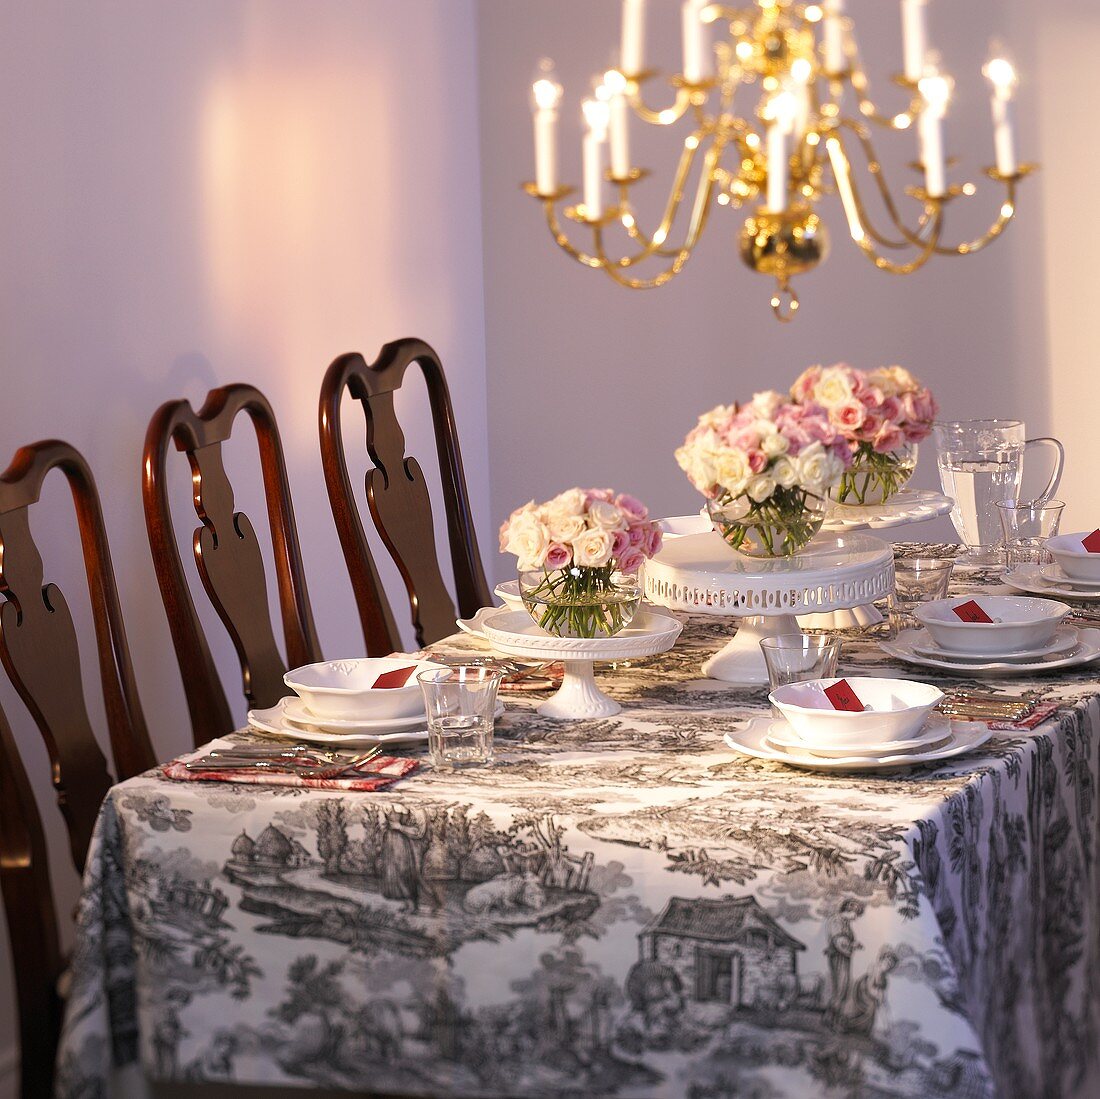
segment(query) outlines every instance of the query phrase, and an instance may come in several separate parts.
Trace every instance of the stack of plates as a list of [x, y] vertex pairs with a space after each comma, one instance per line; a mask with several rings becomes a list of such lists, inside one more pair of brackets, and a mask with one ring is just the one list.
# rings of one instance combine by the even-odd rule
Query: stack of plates
[[829, 771], [861, 771], [908, 766], [952, 758], [980, 746], [992, 736], [989, 728], [981, 723], [953, 720], [934, 712], [912, 738], [887, 744], [847, 745], [842, 748], [812, 747], [802, 740], [788, 722], [770, 717], [755, 718], [742, 728], [724, 735], [725, 744], [738, 753], [752, 757], [780, 762], [803, 769]]
[[1059, 565], [1052, 563], [1042, 565], [1030, 564], [1020, 565], [1008, 571], [1003, 578], [1007, 585], [1019, 591], [1035, 594], [1084, 601], [1100, 601], [1100, 582], [1069, 578]]
[[1052, 641], [1039, 647], [1009, 653], [973, 652], [964, 653], [941, 648], [925, 628], [902, 631], [895, 640], [879, 642], [881, 649], [888, 654], [909, 664], [949, 671], [964, 675], [1026, 675], [1087, 664], [1100, 657], [1100, 629], [1079, 629], [1071, 625], [1062, 625], [1056, 632]]
[[[248, 725], [260, 732], [298, 742], [332, 745], [337, 744], [349, 746], [396, 743], [427, 742], [426, 716], [423, 712], [407, 717], [372, 720], [356, 720], [320, 718], [310, 712], [298, 696], [290, 696], [282, 698], [275, 707], [250, 710], [248, 714]], [[494, 717], [504, 714], [504, 705], [498, 702]]]

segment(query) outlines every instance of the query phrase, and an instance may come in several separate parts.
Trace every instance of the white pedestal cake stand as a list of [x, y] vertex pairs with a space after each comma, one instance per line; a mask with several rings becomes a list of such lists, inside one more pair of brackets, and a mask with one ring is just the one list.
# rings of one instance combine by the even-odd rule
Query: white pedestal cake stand
[[556, 694], [537, 708], [543, 716], [558, 719], [578, 719], [608, 717], [620, 712], [621, 706], [602, 692], [595, 681], [593, 662], [624, 660], [659, 654], [672, 648], [682, 629], [681, 623], [667, 615], [641, 610], [625, 630], [610, 638], [569, 638], [550, 635], [537, 626], [525, 611], [503, 611], [485, 620], [484, 631], [496, 651], [508, 655], [544, 661], [563, 661], [564, 679]]
[[796, 557], [776, 559], [752, 558], [731, 550], [716, 532], [674, 537], [644, 568], [645, 596], [653, 603], [678, 611], [736, 617], [742, 620], [732, 641], [702, 665], [705, 676], [738, 684], [767, 683], [767, 671], [759, 645], [761, 638], [800, 631], [795, 615], [827, 612], [866, 606], [887, 595], [893, 588], [893, 553], [888, 543], [866, 534], [820, 534]]

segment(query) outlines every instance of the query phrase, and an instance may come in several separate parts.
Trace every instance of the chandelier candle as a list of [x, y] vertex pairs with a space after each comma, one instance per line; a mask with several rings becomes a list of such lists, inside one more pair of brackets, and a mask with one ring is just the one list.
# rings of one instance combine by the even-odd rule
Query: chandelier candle
[[554, 77], [552, 63], [544, 61], [540, 67], [540, 75], [535, 81], [532, 88], [536, 171], [536, 185], [540, 195], [553, 195], [558, 189], [558, 141], [557, 137], [558, 107], [562, 94], [562, 87]]
[[603, 175], [603, 150], [607, 135], [609, 109], [607, 101], [597, 98], [584, 100], [582, 108], [588, 127], [583, 143], [584, 204], [586, 219], [592, 222], [599, 221], [603, 215], [602, 195]]
[[713, 52], [710, 41], [709, 26], [704, 24], [701, 19], [703, 9], [708, 6], [709, 0], [684, 0], [681, 11], [682, 17], [683, 49], [683, 75], [686, 83], [698, 85], [710, 78], [713, 72]]
[[793, 92], [785, 91], [773, 96], [765, 113], [770, 122], [767, 137], [767, 210], [778, 213], [786, 209], [789, 183], [789, 161], [787, 147], [787, 139], [792, 132], [797, 105]]
[[645, 0], [623, 0], [622, 15], [621, 53], [620, 62], [621, 70], [627, 77], [634, 77], [640, 74], [644, 68], [645, 16]]
[[1016, 83], [1016, 75], [1012, 64], [1005, 59], [997, 57], [990, 60], [982, 70], [993, 86], [992, 106], [996, 167], [1000, 176], [1009, 177], [1016, 173], [1017, 165], [1011, 115], [1011, 104]]
[[930, 197], [941, 198], [946, 192], [945, 165], [942, 134], [942, 123], [950, 96], [951, 83], [931, 65], [919, 82], [919, 89], [923, 102], [918, 124], [921, 159], [925, 174], [925, 190]]
[[626, 78], [617, 70], [609, 70], [604, 77], [604, 86], [609, 94], [609, 138], [611, 175], [614, 180], [623, 180], [628, 178], [630, 174], [629, 131], [629, 105], [626, 95]]
[[915, 85], [924, 75], [926, 60], [925, 0], [902, 0], [901, 7], [902, 15], [904, 71], [905, 78]]
[[825, 69], [828, 74], [835, 74], [843, 72], [846, 66], [844, 43], [844, 0], [824, 0], [823, 7], [824, 13], [823, 38]]

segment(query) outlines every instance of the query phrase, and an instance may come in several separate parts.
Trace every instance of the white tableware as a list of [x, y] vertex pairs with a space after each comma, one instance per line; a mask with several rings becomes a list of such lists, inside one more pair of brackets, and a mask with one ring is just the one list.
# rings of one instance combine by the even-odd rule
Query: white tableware
[[402, 717], [375, 719], [346, 719], [318, 717], [309, 710], [302, 699], [297, 696], [288, 696], [279, 701], [284, 717], [290, 722], [297, 725], [333, 733], [369, 733], [398, 731], [404, 729], [422, 727], [426, 721], [426, 715], [422, 707], [420, 712]]
[[1081, 580], [1069, 577], [1057, 563], [1041, 563], [1039, 567], [1039, 573], [1042, 579], [1048, 583], [1064, 587], [1076, 592], [1080, 591], [1087, 592], [1100, 592], [1100, 581]]
[[[495, 607], [486, 607], [479, 609], [473, 617], [468, 619], [457, 619], [456, 624], [460, 630], [472, 636], [483, 640], [487, 640], [484, 630], [485, 622], [491, 617], [502, 612], [505, 608], [499, 606]], [[519, 609], [523, 611], [522, 604]]]
[[[996, 656], [1011, 654], [1049, 644], [1071, 608], [1062, 602], [1025, 596], [980, 594], [938, 600], [917, 604], [912, 613], [942, 649], [956, 653], [992, 653]], [[957, 616], [954, 609], [974, 600], [994, 622], [965, 622]]]
[[[248, 714], [248, 724], [258, 731], [295, 742], [352, 747], [362, 745], [408, 743], [426, 743], [428, 738], [426, 713], [422, 713], [415, 718], [374, 723], [360, 723], [355, 730], [328, 728], [292, 720], [287, 713], [287, 705], [292, 699], [284, 698], [274, 707], [250, 710]], [[505, 711], [504, 705], [498, 701], [494, 717], [500, 717]]]
[[804, 742], [821, 747], [842, 747], [861, 744], [881, 744], [913, 738], [925, 723], [930, 712], [945, 697], [937, 687], [913, 681], [873, 677], [846, 677], [848, 684], [866, 708], [862, 711], [836, 710], [824, 692], [839, 679], [827, 679], [788, 684], [778, 687], [769, 694], [769, 699], [779, 710]]
[[1057, 631], [1053, 640], [1045, 645], [1035, 648], [1012, 653], [992, 652], [976, 652], [962, 653], [943, 649], [923, 629], [919, 631], [928, 640], [914, 641], [913, 650], [920, 655], [934, 658], [960, 662], [1019, 661], [1032, 661], [1057, 654], [1067, 653], [1079, 645], [1079, 634], [1077, 628], [1072, 625], [1062, 625]]
[[1068, 581], [1062, 584], [1056, 583], [1044, 578], [1038, 564], [1024, 564], [1009, 570], [1003, 576], [1004, 584], [1018, 591], [1081, 602], [1092, 602], [1100, 600], [1100, 590], [1071, 587]]
[[879, 757], [848, 756], [844, 757], [828, 757], [794, 749], [768, 745], [769, 730], [777, 722], [769, 717], [758, 717], [740, 729], [726, 734], [723, 739], [727, 746], [740, 754], [760, 759], [779, 762], [805, 770], [843, 772], [872, 771], [938, 761], [961, 755], [982, 745], [993, 735], [988, 726], [982, 723], [951, 721], [951, 734], [949, 738], [926, 748]]
[[[424, 716], [423, 698], [416, 677], [419, 672], [441, 666], [430, 661], [399, 656], [395, 657], [323, 661], [291, 670], [284, 677], [285, 684], [302, 698], [309, 711], [319, 719], [368, 720], [382, 720], [417, 715]], [[373, 688], [380, 674], [404, 668], [414, 668], [403, 686], [395, 688]]]
[[558, 637], [544, 632], [526, 612], [500, 611], [485, 622], [485, 634], [496, 650], [507, 655], [538, 660], [563, 662], [564, 672], [561, 686], [556, 694], [538, 707], [538, 712], [547, 717], [562, 719], [578, 719], [608, 717], [620, 712], [621, 706], [602, 692], [595, 681], [593, 666], [594, 661], [615, 661], [660, 654], [672, 648], [682, 629], [681, 623], [666, 615], [651, 611], [639, 611], [627, 628], [614, 636], [590, 639]]
[[498, 584], [494, 589], [494, 593], [509, 610], [516, 611], [521, 611], [525, 609], [520, 592], [519, 581], [516, 579]]
[[1078, 629], [1078, 647], [1063, 654], [1028, 660], [998, 660], [983, 663], [975, 661], [932, 657], [916, 653], [913, 643], [928, 638], [923, 630], [904, 631], [891, 641], [879, 641], [879, 647], [888, 655], [913, 665], [941, 670], [963, 677], [1001, 676], [1005, 677], [1024, 676], [1087, 665], [1100, 657], [1100, 629]]
[[1100, 583], [1100, 553], [1091, 553], [1084, 548], [1083, 541], [1092, 532], [1061, 534], [1048, 539], [1044, 544], [1046, 550], [1051, 554], [1066, 576], [1072, 580], [1088, 581]]
[[704, 511], [696, 514], [666, 517], [657, 521], [658, 526], [666, 539], [682, 537], [688, 535], [709, 533], [713, 528], [709, 517]]
[[947, 716], [933, 711], [923, 725], [913, 737], [888, 743], [857, 743], [840, 747], [827, 747], [808, 743], [800, 737], [790, 724], [784, 720], [775, 720], [769, 728], [766, 739], [768, 744], [782, 749], [828, 757], [847, 757], [854, 756], [875, 757], [919, 750], [927, 750], [951, 736], [951, 721]]
[[885, 504], [857, 506], [831, 503], [821, 530], [836, 532], [852, 532], [860, 530], [884, 530], [926, 521], [946, 514], [951, 511], [954, 501], [941, 493], [931, 490], [905, 488], [893, 496]]

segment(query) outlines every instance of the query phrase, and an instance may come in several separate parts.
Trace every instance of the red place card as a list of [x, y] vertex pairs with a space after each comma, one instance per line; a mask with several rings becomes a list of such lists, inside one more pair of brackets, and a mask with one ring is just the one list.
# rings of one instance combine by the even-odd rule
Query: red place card
[[1097, 529], [1082, 540], [1082, 544], [1086, 551], [1090, 553], [1096, 553], [1100, 552], [1100, 529]]
[[962, 621], [972, 623], [991, 623], [992, 619], [976, 601], [972, 599], [953, 608], [955, 615]]
[[835, 710], [840, 710], [858, 712], [863, 712], [865, 708], [864, 704], [859, 700], [853, 689], [847, 681], [843, 679], [824, 689], [824, 693], [831, 703]]
[[394, 669], [381, 674], [372, 685], [372, 689], [394, 689], [404, 687], [410, 677], [416, 670], [416, 666], [411, 666], [404, 668]]

